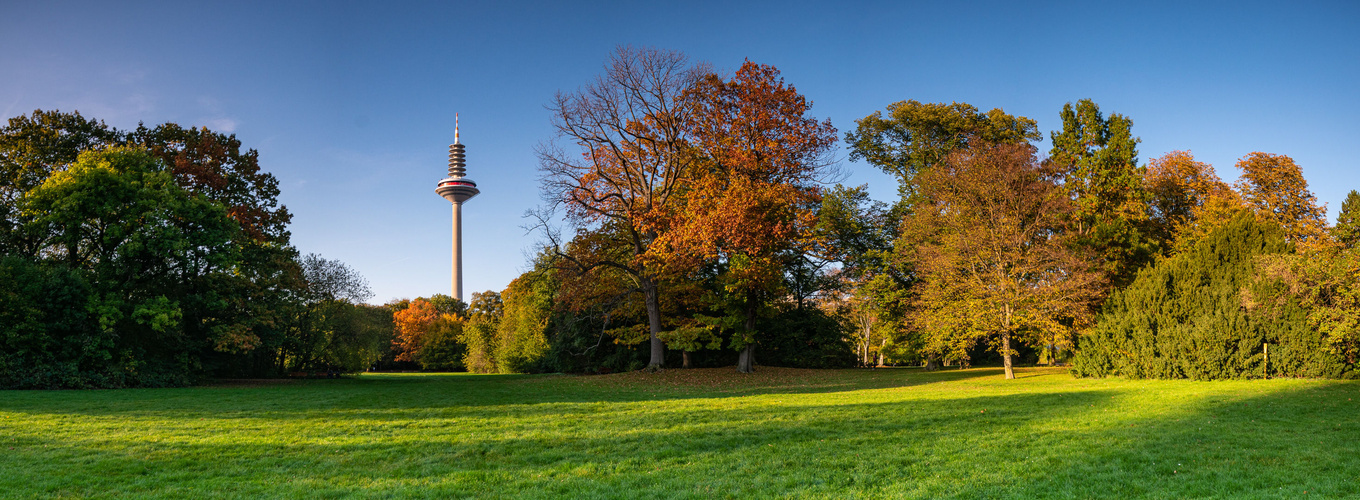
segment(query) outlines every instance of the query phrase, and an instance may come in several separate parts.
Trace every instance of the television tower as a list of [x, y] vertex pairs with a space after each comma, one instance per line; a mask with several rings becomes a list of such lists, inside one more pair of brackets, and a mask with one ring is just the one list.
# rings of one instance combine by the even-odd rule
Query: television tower
[[435, 192], [452, 203], [452, 261], [451, 294], [455, 298], [463, 301], [462, 278], [461, 219], [461, 204], [479, 194], [476, 183], [465, 177], [466, 171], [465, 146], [459, 142], [458, 119], [456, 113], [455, 118], [455, 142], [449, 146], [448, 177], [440, 180]]

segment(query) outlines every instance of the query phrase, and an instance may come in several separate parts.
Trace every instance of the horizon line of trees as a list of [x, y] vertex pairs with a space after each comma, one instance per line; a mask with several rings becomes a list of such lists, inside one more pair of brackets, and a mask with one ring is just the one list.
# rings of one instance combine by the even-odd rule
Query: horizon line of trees
[[[933, 368], [998, 362], [1012, 379], [1014, 363], [1070, 364], [1075, 375], [1210, 379], [1272, 376], [1353, 377], [1360, 345], [1359, 193], [1351, 192], [1334, 227], [1289, 156], [1251, 151], [1236, 164], [1243, 176], [1231, 185], [1187, 151], [1174, 151], [1140, 164], [1132, 120], [1085, 99], [1063, 105], [1046, 155], [1035, 145], [1044, 138], [1034, 119], [959, 103], [896, 102], [859, 120], [844, 136], [828, 121], [810, 116], [811, 103], [772, 66], [747, 61], [728, 75], [673, 51], [619, 47], [596, 79], [574, 91], [558, 93], [549, 106], [555, 137], [537, 147], [544, 205], [527, 214], [543, 241], [528, 270], [499, 292], [474, 293], [469, 304], [442, 294], [372, 306], [366, 281], [343, 263], [297, 252], [291, 245], [276, 181], [233, 136], [169, 124], [123, 132], [73, 113], [42, 111], [10, 119], [0, 140], [0, 388], [183, 386], [206, 378], [393, 369], [590, 373], [733, 365], [743, 373], [764, 365], [824, 368], [907, 364]], [[870, 199], [867, 186], [845, 186], [833, 153], [843, 137], [851, 160], [862, 161], [896, 178], [899, 196], [890, 203]]]

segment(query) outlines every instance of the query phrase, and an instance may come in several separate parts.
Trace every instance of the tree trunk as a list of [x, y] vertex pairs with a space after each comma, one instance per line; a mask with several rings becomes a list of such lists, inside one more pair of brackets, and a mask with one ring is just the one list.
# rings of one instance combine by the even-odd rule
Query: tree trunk
[[682, 351], [682, 368], [687, 369], [692, 368], [691, 357], [691, 351]]
[[1009, 303], [1004, 306], [1004, 317], [1002, 337], [1003, 360], [1005, 371], [1005, 379], [1015, 379], [1012, 363], [1012, 353], [1010, 344], [1012, 327], [1012, 310]]
[[1003, 359], [1006, 379], [1015, 379], [1012, 363], [1012, 358], [1010, 344], [1010, 340], [1011, 336], [1008, 328], [1002, 334]]
[[755, 323], [757, 312], [756, 296], [754, 292], [748, 292], [747, 297], [746, 312], [746, 316], [744, 324], [744, 333], [747, 337], [747, 344], [742, 350], [739, 355], [737, 370], [740, 373], [752, 373], [754, 370]]
[[884, 363], [884, 354], [883, 352], [886, 347], [886, 338], [881, 341], [880, 347], [877, 353], [877, 366], [881, 367], [885, 366]]
[[935, 371], [940, 369], [940, 365], [937, 359], [932, 355], [926, 357], [926, 363], [924, 367], [924, 371]]
[[646, 306], [650, 329], [650, 360], [646, 370], [652, 372], [664, 369], [664, 345], [659, 336], [661, 325], [661, 318], [658, 303], [658, 293], [656, 283], [649, 278], [645, 278], [640, 281], [646, 297]]
[[749, 344], [740, 351], [737, 369], [738, 373], [754, 373], [754, 362], [753, 358], [754, 344]]

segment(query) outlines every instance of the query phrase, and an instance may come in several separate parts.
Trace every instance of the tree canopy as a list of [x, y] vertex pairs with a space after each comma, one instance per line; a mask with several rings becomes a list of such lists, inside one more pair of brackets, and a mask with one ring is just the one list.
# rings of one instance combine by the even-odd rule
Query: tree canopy
[[995, 340], [1006, 367], [1006, 378], [1012, 378], [1012, 339], [1023, 336], [1032, 342], [1067, 345], [1089, 317], [1089, 306], [1100, 290], [1101, 277], [1090, 270], [1085, 256], [1063, 244], [1063, 229], [1073, 208], [1064, 191], [1036, 160], [1034, 148], [1026, 144], [977, 145], [951, 154], [944, 162], [920, 178], [922, 202], [904, 222], [904, 231], [916, 242], [914, 261], [922, 276], [915, 322], [927, 334], [936, 353], [966, 356], [965, 350], [978, 340]]

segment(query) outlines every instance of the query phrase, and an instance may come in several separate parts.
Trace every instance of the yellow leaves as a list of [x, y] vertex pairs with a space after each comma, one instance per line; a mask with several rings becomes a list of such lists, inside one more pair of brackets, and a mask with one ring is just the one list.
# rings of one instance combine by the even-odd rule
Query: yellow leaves
[[1099, 277], [1082, 258], [1068, 249], [1057, 235], [1073, 209], [1060, 194], [1062, 189], [1044, 176], [1031, 147], [1023, 145], [1000, 145], [974, 148], [950, 156], [946, 163], [924, 172], [919, 178], [924, 203], [903, 223], [904, 236], [918, 242], [914, 256], [923, 283], [918, 288], [916, 324], [930, 336], [939, 354], [960, 353], [978, 338], [1009, 331], [1032, 331], [1056, 338], [1071, 334], [1066, 322], [1084, 323], [1089, 313], [1086, 306], [1099, 290]]
[[1317, 203], [1316, 197], [1309, 190], [1300, 168], [1290, 156], [1253, 152], [1242, 158], [1236, 166], [1244, 172], [1236, 185], [1246, 203], [1253, 207], [1259, 219], [1276, 222], [1285, 228], [1287, 238], [1292, 242], [1305, 246], [1324, 247], [1331, 244], [1331, 238], [1326, 229], [1326, 210]]
[[606, 330], [606, 334], [614, 338], [614, 343], [622, 345], [636, 345], [648, 341], [650, 337], [650, 330], [647, 324], [640, 323], [637, 324]]

